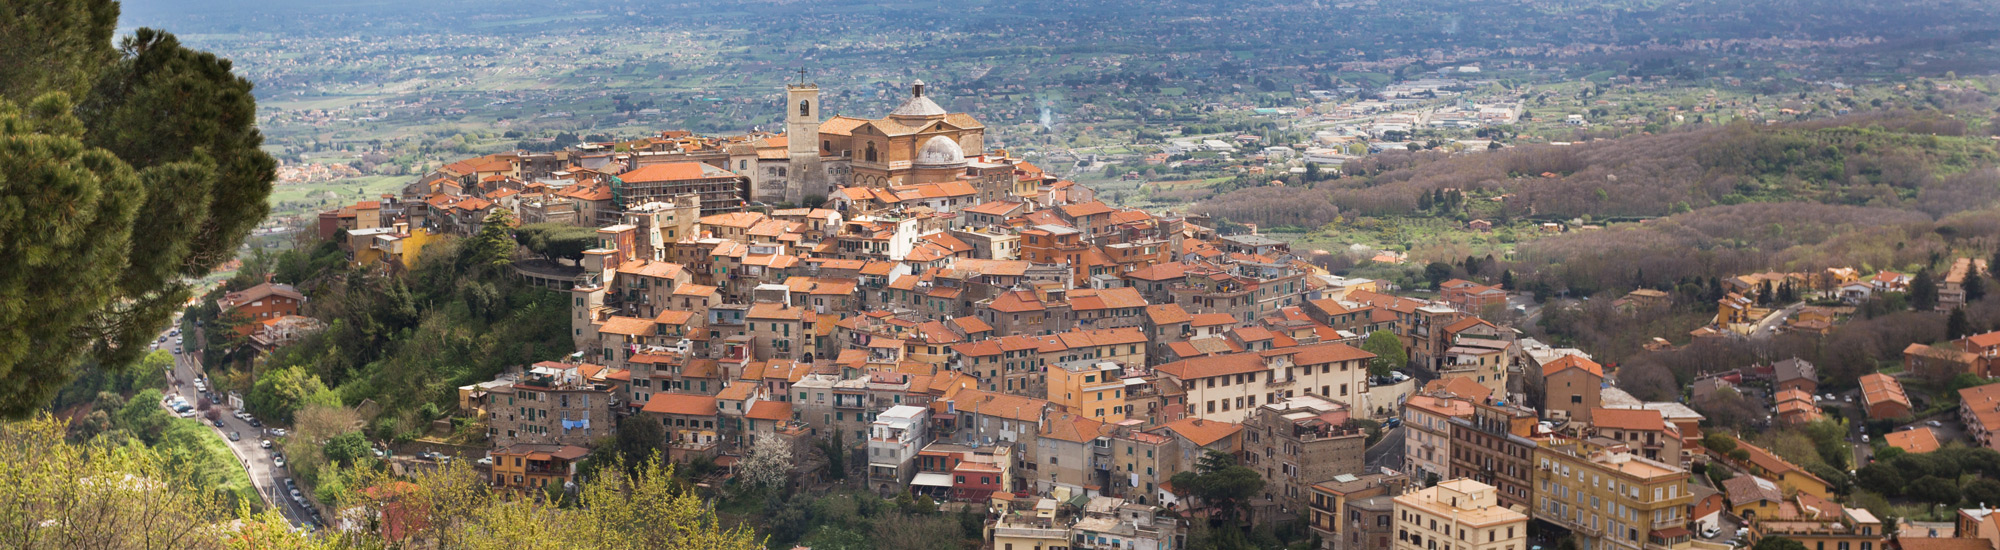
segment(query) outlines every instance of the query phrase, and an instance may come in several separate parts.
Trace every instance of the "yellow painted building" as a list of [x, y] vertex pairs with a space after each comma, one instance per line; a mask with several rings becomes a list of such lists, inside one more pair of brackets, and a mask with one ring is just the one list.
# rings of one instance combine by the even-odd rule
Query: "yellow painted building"
[[526, 489], [537, 489], [550, 484], [559, 486], [574, 480], [579, 462], [589, 453], [588, 449], [572, 445], [519, 444], [493, 451], [492, 482], [495, 486]]
[[1048, 369], [1047, 400], [1065, 407], [1071, 411], [1101, 422], [1112, 423], [1123, 421], [1129, 412], [1125, 399], [1125, 382], [1122, 376], [1123, 368], [1119, 363], [1099, 360], [1080, 360], [1060, 363]]
[[1394, 497], [1396, 538], [1394, 550], [1436, 550], [1442, 548], [1457, 550], [1524, 550], [1528, 548], [1526, 541], [1528, 516], [1499, 504], [1496, 488], [1470, 479], [1458, 479], [1440, 483], [1436, 486]]
[[374, 235], [366, 247], [357, 246], [354, 251], [354, 266], [378, 265], [386, 267], [392, 263], [399, 264], [403, 269], [412, 266], [424, 248], [442, 238], [423, 228], [408, 228], [406, 224], [399, 223], [395, 225], [397, 232]]
[[1688, 471], [1677, 466], [1634, 455], [1625, 444], [1605, 438], [1580, 439], [1552, 436], [1537, 439], [1534, 478], [1536, 500], [1533, 509], [1535, 517], [1569, 529], [1576, 535], [1583, 550], [1630, 550], [1686, 547], [1693, 539], [1687, 512], [1693, 500]]

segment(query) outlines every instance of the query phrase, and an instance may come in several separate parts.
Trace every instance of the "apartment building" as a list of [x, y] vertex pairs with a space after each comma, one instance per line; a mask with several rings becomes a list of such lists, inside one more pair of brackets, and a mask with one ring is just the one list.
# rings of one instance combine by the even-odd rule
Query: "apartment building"
[[1450, 477], [1472, 479], [1495, 487], [1500, 501], [1507, 506], [1531, 507], [1533, 500], [1533, 464], [1537, 444], [1530, 438], [1536, 435], [1537, 415], [1534, 410], [1510, 404], [1500, 398], [1472, 401], [1472, 415], [1449, 419], [1451, 440]]
[[1624, 443], [1602, 438], [1581, 439], [1553, 436], [1540, 439], [1536, 456], [1534, 517], [1571, 530], [1584, 550], [1635, 550], [1646, 548], [1679, 546], [1692, 540], [1688, 514], [1693, 498], [1687, 470], [1637, 455]]
[[1277, 503], [1281, 512], [1298, 513], [1306, 509], [1314, 483], [1362, 471], [1366, 432], [1350, 420], [1348, 405], [1311, 395], [1301, 395], [1278, 402], [1265, 404], [1254, 411], [1244, 423], [1246, 466], [1258, 471], [1266, 481], [1263, 494], [1266, 500]]
[[1443, 482], [1431, 487], [1394, 497], [1396, 516], [1396, 539], [1392, 548], [1397, 550], [1526, 550], [1528, 516], [1508, 508], [1499, 502], [1493, 487], [1471, 480], [1459, 479]]
[[1161, 365], [1154, 370], [1186, 391], [1187, 415], [1212, 420], [1241, 422], [1258, 406], [1303, 394], [1311, 394], [1343, 402], [1359, 402], [1367, 391], [1366, 362], [1374, 354], [1340, 343], [1321, 343], [1260, 351], [1198, 357]]
[[1451, 419], [1470, 417], [1474, 411], [1470, 400], [1439, 394], [1418, 394], [1405, 401], [1402, 414], [1405, 436], [1405, 465], [1413, 474], [1443, 479], [1451, 473], [1450, 464], [1453, 440]]
[[1322, 541], [1321, 550], [1376, 550], [1390, 547], [1395, 534], [1395, 497], [1401, 495], [1411, 483], [1408, 475], [1384, 471], [1340, 474], [1327, 481], [1312, 485], [1308, 519], [1312, 530]]

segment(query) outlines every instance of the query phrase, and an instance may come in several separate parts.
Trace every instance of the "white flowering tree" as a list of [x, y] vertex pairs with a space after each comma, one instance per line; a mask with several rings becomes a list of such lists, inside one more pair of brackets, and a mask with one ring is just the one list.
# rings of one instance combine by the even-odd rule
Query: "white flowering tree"
[[753, 445], [747, 457], [738, 464], [737, 472], [746, 484], [761, 488], [783, 488], [790, 477], [794, 466], [793, 450], [787, 442], [775, 436], [767, 436], [758, 439]]

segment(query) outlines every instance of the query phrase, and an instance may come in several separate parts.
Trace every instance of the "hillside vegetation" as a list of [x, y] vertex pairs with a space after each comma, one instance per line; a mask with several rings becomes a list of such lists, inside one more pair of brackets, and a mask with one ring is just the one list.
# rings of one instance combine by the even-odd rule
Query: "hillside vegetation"
[[1231, 217], [1233, 221], [1278, 225], [1329, 219], [1328, 206], [1347, 217], [1412, 215], [1421, 212], [1420, 196], [1440, 190], [1459, 190], [1477, 198], [1457, 213], [1468, 217], [1562, 219], [1581, 217], [1660, 216], [1710, 207], [1755, 202], [1807, 202], [1906, 209], [1939, 216], [2000, 200], [2000, 156], [1989, 136], [1973, 135], [1964, 121], [1936, 111], [1857, 114], [1833, 120], [1770, 125], [1741, 122], [1718, 126], [1696, 125], [1668, 133], [1588, 141], [1569, 145], [1528, 145], [1473, 154], [1398, 151], [1363, 157], [1343, 167], [1349, 177], [1318, 183], [1304, 192], [1235, 191], [1198, 203], [1197, 210]]

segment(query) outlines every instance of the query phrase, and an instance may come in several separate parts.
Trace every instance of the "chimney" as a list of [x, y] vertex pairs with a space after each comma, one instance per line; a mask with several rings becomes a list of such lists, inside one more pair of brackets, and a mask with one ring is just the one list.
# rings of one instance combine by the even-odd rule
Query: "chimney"
[[273, 274], [272, 272], [265, 272], [264, 275], [264, 282], [268, 284], [272, 282]]

